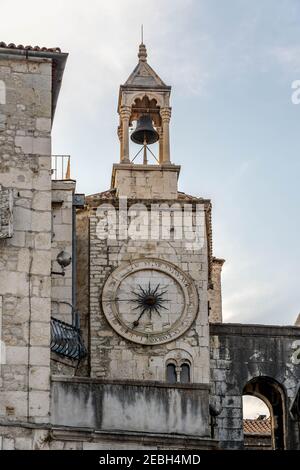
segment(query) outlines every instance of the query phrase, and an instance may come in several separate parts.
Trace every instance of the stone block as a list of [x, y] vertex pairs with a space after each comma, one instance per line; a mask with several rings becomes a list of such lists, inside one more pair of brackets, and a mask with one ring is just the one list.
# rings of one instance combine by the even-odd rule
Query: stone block
[[47, 211], [41, 212], [34, 212], [36, 211], [32, 212], [32, 225], [31, 230], [38, 232], [42, 232], [51, 231], [51, 213]]
[[51, 302], [49, 298], [32, 297], [31, 300], [31, 307], [32, 311], [31, 316], [32, 321], [43, 322], [45, 322], [50, 321], [51, 311]]
[[50, 132], [51, 130], [51, 119], [47, 118], [37, 118], [36, 121], [36, 128], [38, 131], [45, 132]]
[[50, 211], [51, 207], [51, 199], [50, 195], [48, 191], [37, 191], [34, 195], [32, 203], [32, 207], [34, 210], [38, 210], [45, 211], [43, 210]]
[[49, 390], [50, 386], [50, 369], [49, 367], [37, 366], [31, 366], [30, 369], [30, 376], [29, 374], [30, 386], [31, 388], [37, 390]]
[[29, 395], [29, 402], [30, 416], [35, 417], [47, 417], [49, 414], [50, 399], [50, 395], [48, 391], [31, 391]]
[[21, 418], [26, 417], [27, 413], [27, 392], [23, 391], [0, 391], [0, 416], [4, 417], [5, 416], [11, 416]]
[[3, 437], [2, 446], [2, 450], [15, 450], [15, 443], [14, 439], [10, 438]]
[[50, 351], [49, 344], [48, 346], [42, 347], [34, 346], [30, 348], [30, 365], [35, 366], [48, 366], [50, 363]]
[[31, 438], [19, 437], [18, 436], [15, 440], [15, 450], [32, 450], [32, 442]]
[[28, 348], [23, 346], [6, 346], [6, 364], [21, 365], [27, 364], [28, 360]]
[[46, 250], [42, 251], [43, 250], [33, 251], [33, 259], [32, 266], [31, 270], [32, 274], [45, 275], [50, 275], [51, 267], [51, 252]]
[[49, 348], [50, 342], [50, 323], [35, 322], [31, 322], [31, 345], [34, 346], [48, 346]]

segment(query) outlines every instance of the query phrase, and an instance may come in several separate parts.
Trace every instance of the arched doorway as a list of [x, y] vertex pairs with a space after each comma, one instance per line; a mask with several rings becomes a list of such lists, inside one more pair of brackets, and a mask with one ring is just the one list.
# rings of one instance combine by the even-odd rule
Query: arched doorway
[[281, 450], [285, 449], [285, 424], [286, 420], [285, 415], [285, 394], [280, 384], [275, 380], [269, 377], [262, 376], [253, 379], [246, 384], [243, 390], [243, 395], [250, 395], [258, 398], [265, 402], [270, 411], [272, 438], [272, 448], [276, 450]]

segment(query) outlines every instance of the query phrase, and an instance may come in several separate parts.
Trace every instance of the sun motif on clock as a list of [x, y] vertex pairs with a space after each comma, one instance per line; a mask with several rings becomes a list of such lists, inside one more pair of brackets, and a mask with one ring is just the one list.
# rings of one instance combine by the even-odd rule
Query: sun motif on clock
[[127, 263], [117, 268], [107, 280], [102, 293], [102, 301], [103, 311], [111, 326], [122, 336], [134, 342], [145, 344], [157, 344], [170, 341], [181, 335], [192, 323], [197, 312], [198, 301], [197, 294], [193, 281], [184, 273], [176, 267], [166, 261], [151, 259], [136, 260], [132, 263]]
[[156, 287], [152, 287], [149, 280], [148, 288], [143, 288], [139, 283], [137, 292], [133, 290], [131, 293], [137, 298], [133, 298], [132, 302], [138, 305], [132, 309], [135, 310], [140, 310], [139, 315], [137, 319], [133, 323], [133, 327], [137, 327], [142, 317], [147, 312], [151, 321], [152, 315], [155, 311], [161, 318], [161, 310], [163, 309], [168, 310], [163, 304], [167, 302], [167, 300], [163, 295], [167, 293], [167, 289], [162, 291], [159, 283]]

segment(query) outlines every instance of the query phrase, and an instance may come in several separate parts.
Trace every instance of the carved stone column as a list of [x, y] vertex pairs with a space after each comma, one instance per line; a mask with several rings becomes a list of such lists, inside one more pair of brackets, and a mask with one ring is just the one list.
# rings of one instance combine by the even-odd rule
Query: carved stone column
[[119, 138], [120, 144], [120, 162], [122, 162], [123, 158], [123, 134], [122, 123], [121, 121], [119, 127], [118, 125], [117, 133]]
[[170, 158], [170, 145], [169, 128], [169, 124], [171, 116], [171, 108], [162, 108], [160, 112], [162, 118], [163, 138], [163, 159], [162, 164], [167, 164], [171, 163]]
[[159, 135], [159, 164], [161, 165], [163, 162], [163, 132], [162, 127], [157, 127], [156, 129]]
[[129, 121], [131, 113], [131, 107], [129, 106], [122, 106], [121, 109], [120, 116], [121, 114], [122, 130], [122, 148], [121, 163], [130, 163], [129, 156]]

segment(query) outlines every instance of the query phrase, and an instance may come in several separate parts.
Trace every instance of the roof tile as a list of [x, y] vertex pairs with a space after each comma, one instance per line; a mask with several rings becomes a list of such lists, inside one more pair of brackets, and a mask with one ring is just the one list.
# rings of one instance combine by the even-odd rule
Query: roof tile
[[16, 45], [13, 43], [6, 44], [5, 42], [0, 42], [0, 48], [13, 49], [25, 50], [36, 51], [46, 52], [61, 53], [61, 49], [57, 47], [49, 48], [36, 46], [26, 45], [28, 46], [20, 45]]
[[244, 431], [245, 434], [253, 434], [270, 435], [271, 433], [271, 421], [270, 417], [266, 419], [244, 419], [243, 423]]

